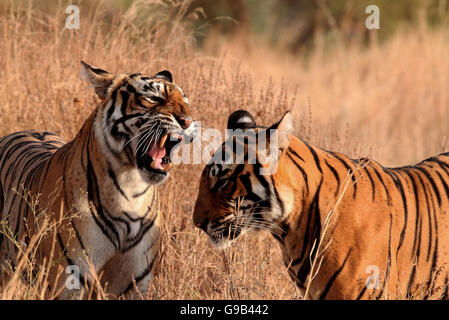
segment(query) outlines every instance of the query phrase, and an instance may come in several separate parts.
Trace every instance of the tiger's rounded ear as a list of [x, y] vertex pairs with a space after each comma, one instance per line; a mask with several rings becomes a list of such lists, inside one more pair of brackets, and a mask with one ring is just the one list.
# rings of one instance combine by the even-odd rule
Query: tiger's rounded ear
[[[275, 173], [277, 169], [280, 154], [289, 146], [289, 135], [293, 133], [295, 129], [294, 130], [293, 118], [290, 112], [286, 112], [279, 121], [268, 128], [260, 132], [259, 135], [260, 140], [258, 141], [257, 156], [262, 167], [260, 173], [263, 175], [269, 175]], [[261, 143], [261, 139], [265, 141], [265, 143]]]
[[171, 83], [173, 82], [173, 76], [171, 72], [167, 70], [162, 70], [164, 71], [161, 71], [154, 76], [156, 78], [160, 78]]
[[237, 110], [230, 115], [228, 119], [227, 125], [227, 129], [233, 129], [231, 130], [240, 129], [252, 128], [256, 127], [256, 123], [254, 118], [248, 111], [244, 110]]
[[103, 100], [107, 96], [108, 90], [112, 84], [114, 79], [114, 75], [102, 69], [94, 67], [90, 65], [83, 61], [81, 61], [82, 66], [81, 73], [81, 78], [89, 81], [93, 86], [95, 91], [99, 98]]
[[287, 111], [278, 122], [268, 128], [268, 132], [272, 132], [271, 131], [270, 129], [274, 129], [277, 134], [278, 138], [278, 145], [279, 149], [284, 149], [288, 147], [289, 143], [289, 137], [287, 137], [295, 131], [293, 117], [291, 113], [292, 112]]

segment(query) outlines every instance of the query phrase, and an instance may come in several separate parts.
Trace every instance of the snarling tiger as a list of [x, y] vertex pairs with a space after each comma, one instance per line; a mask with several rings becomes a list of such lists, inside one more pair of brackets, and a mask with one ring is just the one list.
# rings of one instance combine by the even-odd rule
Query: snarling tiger
[[[411, 166], [387, 168], [373, 160], [365, 158], [354, 160], [340, 153], [332, 152], [313, 146], [293, 135], [294, 128], [291, 113], [286, 113], [281, 120], [268, 128], [255, 128], [254, 118], [246, 112], [239, 111], [241, 116], [230, 115], [228, 129], [244, 129], [228, 138], [227, 145], [235, 147], [243, 143], [243, 161], [222, 161], [237, 158], [237, 153], [223, 144], [203, 171], [193, 217], [194, 224], [205, 231], [215, 246], [224, 248], [246, 230], [268, 229], [279, 243], [288, 273], [306, 299], [409, 299], [448, 298], [449, 228], [449, 153], [441, 154]], [[268, 166], [274, 166], [275, 171], [264, 171]], [[257, 155], [251, 163], [250, 151]], [[268, 137], [263, 143], [259, 141], [264, 135]], [[277, 148], [270, 148], [275, 141]], [[266, 157], [273, 152], [274, 157]]]
[[[77, 268], [81, 284], [91, 285], [92, 278], [91, 267], [99, 274], [108, 294], [115, 296], [134, 292], [135, 284], [144, 295], [153, 276], [155, 263], [159, 248], [159, 197], [156, 186], [168, 178], [171, 165], [170, 153], [176, 145], [191, 134], [193, 125], [187, 97], [173, 81], [173, 75], [168, 71], [162, 71], [151, 77], [138, 73], [115, 75], [82, 62], [82, 73], [90, 82], [101, 101], [88, 118], [72, 142], [66, 143], [55, 134], [43, 131], [22, 131], [0, 138], [0, 208], [2, 223], [0, 235], [0, 262], [4, 265], [16, 266], [19, 251], [26, 247], [35, 234], [42, 215], [52, 218], [58, 226], [54, 242], [51, 236], [45, 237], [39, 246], [38, 261], [48, 260], [51, 251], [55, 266], [73, 266]], [[59, 275], [59, 282], [51, 284], [57, 279], [56, 267], [49, 271], [51, 285], [61, 287], [60, 299], [71, 297], [73, 292], [65, 286], [66, 275]], [[38, 196], [38, 208], [32, 208], [25, 200], [21, 190], [29, 196]], [[66, 218], [68, 212], [74, 213], [69, 222]]]

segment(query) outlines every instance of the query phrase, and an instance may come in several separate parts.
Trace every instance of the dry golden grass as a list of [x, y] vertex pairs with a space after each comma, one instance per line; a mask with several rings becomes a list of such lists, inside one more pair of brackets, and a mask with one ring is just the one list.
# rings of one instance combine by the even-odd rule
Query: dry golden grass
[[[197, 49], [186, 24], [201, 12], [189, 13], [184, 10], [186, 2], [175, 2], [174, 6], [165, 9], [163, 16], [145, 23], [139, 17], [140, 9], [132, 8], [110, 24], [104, 19], [106, 7], [102, 6], [81, 14], [81, 30], [64, 29], [66, 15], [63, 5], [55, 12], [45, 14], [25, 5], [21, 13], [7, 12], [0, 16], [0, 136], [24, 129], [45, 129], [57, 133], [69, 142], [98, 103], [92, 89], [78, 78], [81, 59], [112, 72], [140, 72], [152, 74], [164, 69], [172, 71], [176, 81], [189, 96], [194, 119], [202, 121], [203, 128], [224, 128], [229, 112], [243, 107], [253, 112], [261, 123], [267, 124], [280, 117], [284, 110], [292, 109], [296, 117], [298, 135], [321, 147], [346, 153], [353, 157], [371, 156], [388, 166], [407, 164], [448, 149], [447, 136], [449, 129], [449, 96], [447, 88], [449, 81], [449, 32], [442, 29], [430, 30], [423, 26], [413, 32], [400, 31], [386, 43], [380, 45], [374, 41], [366, 48], [360, 42], [336, 44], [331, 51], [319, 44], [308, 58], [294, 57], [264, 45], [251, 43], [241, 47], [241, 39], [221, 41], [219, 46], [210, 39], [206, 48], [214, 47], [214, 51]], [[271, 236], [263, 232], [246, 235], [231, 248], [218, 253], [209, 244], [205, 235], [192, 225], [192, 214], [202, 165], [182, 165], [174, 169], [168, 182], [163, 186], [162, 255], [158, 274], [150, 291], [142, 294], [151, 299], [298, 299], [299, 292], [289, 278], [282, 261], [278, 245]], [[0, 298], [39, 299], [46, 284], [43, 278], [30, 286], [16, 278], [0, 291]], [[142, 7], [159, 1], [139, 1]]]

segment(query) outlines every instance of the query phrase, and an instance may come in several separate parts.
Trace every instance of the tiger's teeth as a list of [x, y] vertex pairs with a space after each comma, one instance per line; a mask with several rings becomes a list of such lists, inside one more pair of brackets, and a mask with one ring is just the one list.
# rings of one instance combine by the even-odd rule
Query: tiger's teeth
[[161, 170], [165, 171], [169, 170], [172, 166], [173, 164], [170, 162], [165, 164], [163, 163], [157, 163], [157, 160], [153, 160], [150, 165], [151, 167], [152, 168], [156, 170]]
[[160, 141], [160, 148], [163, 148], [168, 137], [168, 134], [167, 134], [163, 136]]
[[170, 162], [166, 164], [161, 164], [162, 167], [164, 171], [166, 171], [171, 168], [173, 164]]
[[157, 169], [158, 169], [156, 165], [156, 160], [153, 160], [150, 165], [152, 167], [150, 168]]

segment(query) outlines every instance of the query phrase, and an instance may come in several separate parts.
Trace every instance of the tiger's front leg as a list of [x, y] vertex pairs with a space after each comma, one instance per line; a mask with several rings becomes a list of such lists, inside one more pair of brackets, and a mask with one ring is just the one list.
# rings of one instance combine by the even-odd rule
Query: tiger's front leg
[[[147, 231], [142, 240], [130, 247], [126, 248], [119, 252], [107, 263], [103, 269], [102, 282], [107, 292], [117, 297], [123, 294], [126, 298], [137, 299], [145, 297], [149, 284], [150, 280], [152, 280], [157, 263], [160, 244], [159, 234], [160, 230], [158, 224], [155, 223], [153, 227]], [[138, 292], [136, 291], [137, 286]]]
[[[101, 273], [104, 268], [109, 262], [115, 256], [118, 244], [113, 242], [103, 233], [95, 222], [92, 215], [81, 220], [73, 219], [70, 224], [71, 228], [57, 234], [57, 242], [64, 254], [57, 260], [62, 267], [63, 272], [58, 274], [58, 268], [53, 268], [50, 278], [57, 280], [56, 287], [58, 290], [62, 290], [58, 297], [60, 299], [75, 299], [91, 297], [95, 298], [97, 296], [91, 292], [97, 289], [99, 279], [101, 284]], [[75, 236], [83, 233], [83, 237]], [[51, 241], [50, 237], [47, 241]]]

